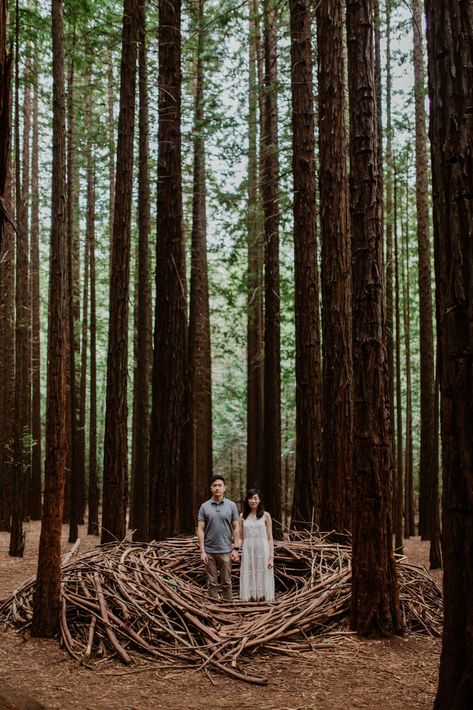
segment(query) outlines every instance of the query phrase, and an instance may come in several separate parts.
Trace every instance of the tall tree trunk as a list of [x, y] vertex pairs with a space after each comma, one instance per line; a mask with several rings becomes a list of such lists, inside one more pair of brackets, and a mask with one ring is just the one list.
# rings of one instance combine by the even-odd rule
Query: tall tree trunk
[[441, 400], [443, 496], [442, 501], [442, 546], [444, 566], [444, 626], [438, 691], [434, 706], [436, 710], [469, 708], [473, 703], [473, 559], [472, 553], [473, 527], [472, 465], [473, 455], [473, 323], [472, 313], [473, 295], [473, 254], [471, 246], [471, 226], [473, 222], [473, 133], [471, 103], [473, 92], [473, 74], [471, 70], [473, 53], [473, 5], [471, 1], [460, 3], [449, 0], [442, 3], [426, 0], [428, 64], [429, 71], [430, 125], [433, 189], [433, 219], [436, 289], [437, 345]]
[[321, 273], [322, 278], [323, 372], [323, 474], [321, 517], [321, 529], [340, 532], [351, 530], [353, 435], [353, 378], [352, 355], [351, 270], [351, 246], [349, 228], [349, 204], [346, 160], [347, 150], [345, 118], [345, 60], [343, 44], [344, 23], [341, 4], [336, 0], [328, 0], [317, 5], [317, 23], [319, 115], [320, 191], [320, 215], [322, 248]]
[[11, 99], [12, 57], [6, 46], [6, 4], [0, 0], [0, 221], [0, 440], [0, 485], [2, 493], [0, 497], [0, 530], [6, 531], [10, 529], [12, 471], [11, 460], [11, 446], [13, 433], [14, 407], [14, 281], [14, 233], [10, 224], [12, 210], [11, 197], [11, 152], [10, 148], [11, 130]]
[[[97, 466], [97, 397], [96, 330], [96, 279], [95, 256], [95, 164], [93, 152], [93, 141], [91, 131], [87, 131], [87, 222], [86, 226], [89, 264], [90, 270], [90, 354], [89, 416], [88, 491], [88, 534], [99, 535], [99, 490]], [[92, 103], [90, 100], [87, 105], [87, 111], [92, 111]], [[92, 125], [92, 116], [88, 117], [89, 129]], [[88, 92], [92, 96], [92, 79]]]
[[398, 202], [397, 177], [395, 173], [394, 180], [394, 253], [395, 287], [395, 328], [396, 336], [395, 340], [396, 360], [395, 384], [396, 394], [396, 468], [395, 473], [396, 477], [395, 496], [394, 504], [395, 508], [395, 545], [398, 552], [403, 546], [404, 483], [403, 439], [402, 416], [402, 394], [401, 371], [401, 327], [400, 304], [399, 253], [398, 224], [397, 216]]
[[410, 266], [409, 253], [409, 223], [408, 214], [409, 198], [408, 181], [406, 176], [405, 191], [406, 195], [405, 220], [403, 228], [404, 240], [402, 252], [402, 277], [404, 341], [405, 347], [405, 380], [406, 396], [405, 409], [406, 415], [405, 426], [406, 430], [405, 439], [405, 462], [404, 466], [405, 476], [405, 501], [404, 505], [405, 523], [405, 532], [406, 538], [415, 535], [415, 516], [413, 462], [412, 402], [412, 389], [410, 339], [410, 277], [409, 270]]
[[264, 219], [265, 251], [264, 291], [265, 295], [264, 340], [264, 413], [263, 480], [262, 491], [265, 504], [273, 516], [275, 523], [274, 532], [278, 537], [281, 533], [282, 508], [281, 503], [281, 421], [280, 380], [280, 305], [279, 250], [279, 169], [278, 146], [277, 91], [277, 10], [274, 0], [264, 0], [264, 84], [265, 88], [262, 133], [263, 149], [261, 177]]
[[[95, 218], [94, 211], [89, 213], [91, 202], [93, 209], [94, 189], [94, 174], [92, 144], [92, 110], [93, 88], [91, 76], [92, 69], [89, 65], [85, 78], [87, 87], [87, 94], [85, 100], [85, 121], [86, 133], [85, 142], [87, 206], [86, 211], [86, 230], [83, 251], [84, 255], [83, 260], [82, 309], [80, 360], [78, 416], [78, 430], [77, 443], [79, 462], [79, 469], [81, 473], [81, 496], [80, 519], [82, 525], [84, 521], [86, 488], [85, 477], [86, 473], [86, 416], [87, 394], [87, 354], [89, 318], [89, 231]], [[87, 58], [90, 62], [90, 49], [87, 47]]]
[[135, 320], [135, 361], [133, 403], [133, 451], [132, 466], [133, 495], [132, 500], [134, 540], [149, 540], [149, 435], [150, 391], [149, 393], [152, 350], [152, 323], [149, 244], [150, 226], [150, 194], [148, 161], [149, 141], [146, 28], [146, 0], [140, 0], [138, 33], [139, 43], [139, 156], [138, 229], [138, 272]]
[[374, 0], [347, 0], [348, 67], [350, 107], [350, 166], [353, 273], [353, 359], [354, 381], [354, 469], [352, 602], [351, 627], [364, 635], [378, 633], [389, 636], [402, 628], [395, 564], [392, 547], [392, 524], [391, 439], [386, 369], [387, 363], [384, 335], [382, 236], [380, 218], [377, 162], [377, 130], [373, 40]]
[[102, 543], [125, 538], [126, 525], [128, 470], [127, 415], [128, 322], [129, 308], [130, 232], [131, 220], [133, 148], [138, 15], [138, 0], [124, 0], [119, 118], [112, 251], [112, 264], [110, 286], [110, 312], [107, 369], [107, 383], [104, 449]]
[[[28, 508], [30, 516], [33, 520], [41, 519], [42, 504], [41, 500], [42, 478], [41, 382], [40, 335], [40, 289], [39, 222], [39, 97], [38, 77], [36, 76], [34, 84], [33, 107], [31, 185], [31, 288], [32, 310], [32, 355], [31, 359], [32, 379], [32, 458]], [[35, 51], [35, 71], [39, 71], [39, 52], [36, 44]]]
[[395, 545], [397, 552], [402, 552], [403, 543], [402, 520], [403, 509], [397, 504], [399, 484], [402, 486], [402, 472], [400, 479], [397, 464], [396, 441], [397, 424], [395, 416], [395, 394], [394, 343], [393, 264], [393, 222], [394, 218], [393, 189], [394, 172], [393, 167], [393, 144], [392, 107], [392, 64], [391, 41], [391, 0], [386, 0], [385, 4], [386, 64], [386, 146], [384, 159], [385, 169], [385, 206], [384, 213], [385, 235], [385, 263], [386, 285], [385, 291], [386, 307], [386, 341], [389, 377], [389, 392], [392, 432], [393, 492]]
[[293, 142], [292, 163], [294, 182], [294, 207], [295, 297], [296, 378], [296, 462], [293, 519], [295, 524], [320, 523], [321, 497], [321, 380], [319, 302], [319, 289], [317, 263], [315, 151], [315, 124], [313, 107], [311, 25], [311, 0], [290, 0], [292, 127]]
[[439, 471], [436, 441], [437, 437], [437, 429], [435, 415], [435, 405], [436, 397], [435, 388], [431, 267], [429, 212], [429, 192], [425, 105], [425, 86], [422, 35], [422, 0], [412, 0], [413, 18], [416, 140], [416, 191], [419, 300], [420, 342], [420, 416], [421, 420], [419, 482], [419, 534], [426, 539], [431, 539], [431, 550], [434, 566], [441, 567], [439, 540], [439, 530], [433, 529], [438, 519], [438, 483]]
[[62, 508], [63, 507], [66, 451], [66, 373], [65, 369], [66, 353], [66, 187], [65, 172], [66, 154], [65, 121], [63, 0], [52, 0], [53, 82], [53, 160], [51, 208], [53, 216], [51, 230], [48, 347], [48, 359], [45, 462], [45, 485], [36, 588], [33, 603], [33, 615], [31, 632], [35, 636], [52, 637], [59, 629]]
[[181, 449], [183, 442], [183, 417], [187, 322], [186, 308], [185, 255], [184, 249], [181, 172], [181, 5], [180, 0], [159, 0], [159, 133], [156, 271], [156, 295], [150, 457], [151, 494], [150, 505], [150, 535], [157, 540], [175, 533], [179, 512], [177, 508], [181, 470]]
[[[29, 268], [28, 219], [29, 165], [30, 111], [30, 87], [25, 87], [24, 95], [23, 152], [20, 148], [20, 133], [19, 116], [20, 112], [19, 89], [19, 8], [16, 4], [16, 34], [15, 38], [16, 52], [15, 79], [15, 163], [16, 183], [15, 187], [17, 228], [16, 252], [15, 331], [15, 402], [13, 456], [12, 515], [9, 554], [13, 556], [22, 556], [24, 547], [23, 520], [26, 514], [27, 492], [31, 458], [30, 439], [31, 433], [31, 298], [29, 287]], [[22, 151], [24, 160], [19, 159]]]
[[[12, 57], [7, 47], [7, 4], [4, 0], [0, 0], [0, 111], [0, 198], [4, 199], [6, 194], [7, 177], [10, 151], [10, 140], [11, 134], [10, 125], [11, 89], [11, 79]], [[3, 231], [7, 216], [3, 205], [0, 211], [0, 250], [2, 246]]]
[[258, 140], [258, 116], [259, 96], [262, 89], [258, 81], [258, 58], [261, 44], [258, 15], [259, 9], [257, 0], [251, 0], [249, 14], [249, 100], [248, 123], [248, 214], [247, 222], [248, 250], [247, 332], [247, 470], [246, 475], [248, 488], [261, 486], [264, 420], [263, 415], [263, 370], [264, 354], [263, 331], [263, 275], [264, 245], [262, 229], [261, 201], [258, 186], [258, 167], [259, 163]]
[[78, 536], [78, 527], [80, 512], [81, 477], [78, 442], [78, 403], [76, 365], [76, 332], [75, 303], [76, 287], [74, 261], [74, 247], [76, 227], [76, 214], [75, 216], [77, 186], [75, 133], [74, 74], [75, 26], [74, 28], [68, 77], [67, 98], [67, 226], [68, 241], [67, 264], [68, 316], [68, 339], [69, 349], [68, 358], [69, 426], [70, 439], [69, 448], [69, 494], [68, 498], [69, 512], [69, 542], [74, 543]]
[[188, 413], [190, 429], [187, 466], [189, 481], [181, 492], [181, 518], [183, 531], [190, 533], [195, 529], [195, 513], [199, 502], [208, 497], [209, 483], [212, 472], [212, 424], [210, 320], [206, 236], [206, 195], [205, 164], [204, 67], [205, 30], [204, 17], [204, 0], [198, 0], [196, 24], [198, 33], [196, 61], [194, 108], [194, 153], [193, 198], [190, 295], [188, 345]]
[[115, 139], [115, 100], [116, 88], [114, 78], [114, 61], [112, 52], [110, 49], [107, 54], [107, 62], [108, 66], [107, 77], [108, 117], [108, 146], [109, 150], [108, 159], [109, 187], [109, 236], [110, 240], [109, 259], [109, 268], [111, 273], [112, 264], [113, 242], [113, 230], [115, 206], [115, 162], [116, 158]]

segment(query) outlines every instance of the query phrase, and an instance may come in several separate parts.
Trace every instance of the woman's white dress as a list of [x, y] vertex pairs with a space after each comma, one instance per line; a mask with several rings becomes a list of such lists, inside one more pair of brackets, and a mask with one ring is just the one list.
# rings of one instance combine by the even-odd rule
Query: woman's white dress
[[240, 573], [240, 599], [244, 601], [264, 599], [268, 601], [274, 600], [274, 576], [273, 569], [268, 569], [269, 547], [264, 516], [258, 519], [247, 518], [243, 520], [243, 544]]

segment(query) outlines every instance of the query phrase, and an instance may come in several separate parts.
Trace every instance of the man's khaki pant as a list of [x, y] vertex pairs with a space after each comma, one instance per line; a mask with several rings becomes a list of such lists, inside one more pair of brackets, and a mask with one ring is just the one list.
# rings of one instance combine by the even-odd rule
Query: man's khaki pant
[[232, 601], [231, 564], [231, 553], [207, 553], [208, 561], [207, 567], [208, 587], [209, 597], [212, 599], [219, 599], [218, 591], [220, 586], [223, 599], [227, 601]]

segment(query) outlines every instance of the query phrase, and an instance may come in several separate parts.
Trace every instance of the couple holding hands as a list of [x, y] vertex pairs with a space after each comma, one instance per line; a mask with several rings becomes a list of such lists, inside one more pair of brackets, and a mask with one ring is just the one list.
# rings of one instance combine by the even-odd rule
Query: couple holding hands
[[208, 591], [210, 599], [219, 600], [219, 586], [224, 601], [232, 601], [231, 562], [239, 560], [241, 553], [240, 583], [239, 596], [242, 601], [274, 600], [273, 544], [271, 515], [263, 509], [259, 492], [255, 489], [250, 489], [245, 498], [242, 515], [239, 514], [235, 503], [225, 498], [225, 481], [222, 475], [217, 474], [212, 477], [210, 490], [212, 497], [199, 508], [197, 532], [201, 558], [206, 568], [208, 583]]

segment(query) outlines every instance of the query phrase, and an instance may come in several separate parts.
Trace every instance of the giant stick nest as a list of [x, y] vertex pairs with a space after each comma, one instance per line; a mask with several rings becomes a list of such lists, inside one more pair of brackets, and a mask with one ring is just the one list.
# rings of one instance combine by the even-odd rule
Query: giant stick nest
[[[245, 659], [259, 650], [280, 653], [298, 654], [303, 651], [327, 648], [337, 640], [347, 635], [351, 590], [350, 545], [333, 543], [333, 537], [316, 532], [298, 532], [275, 544], [275, 570], [277, 594], [274, 602], [211, 602], [206, 595], [206, 579], [195, 538], [178, 537], [157, 543], [144, 544], [127, 541], [100, 546], [74, 560], [69, 552], [62, 562], [61, 641], [70, 653], [82, 663], [116, 657], [128, 665], [143, 654], [162, 664], [187, 667], [214, 668], [239, 679], [263, 684], [267, 680], [247, 673]], [[409, 564], [405, 558], [397, 558], [397, 565], [402, 614], [406, 632], [433, 636], [440, 636], [442, 619], [442, 596], [440, 588], [424, 568]], [[0, 617], [21, 629], [27, 629], [31, 622], [35, 581], [32, 577], [0, 605]]]

